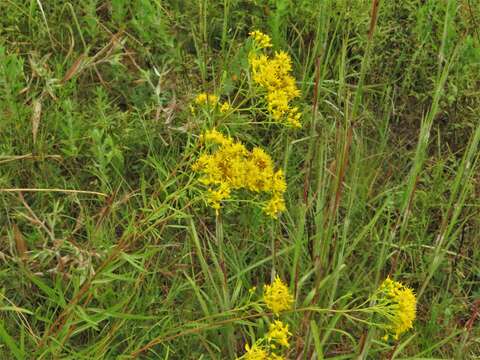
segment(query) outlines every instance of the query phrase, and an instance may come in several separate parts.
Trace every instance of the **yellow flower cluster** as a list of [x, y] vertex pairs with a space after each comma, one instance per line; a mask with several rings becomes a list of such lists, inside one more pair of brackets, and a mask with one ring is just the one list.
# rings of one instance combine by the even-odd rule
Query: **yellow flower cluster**
[[197, 105], [205, 105], [216, 106], [218, 102], [218, 96], [211, 94], [203, 93], [201, 93], [196, 96], [195, 100], [194, 100]]
[[226, 113], [230, 111], [231, 110], [231, 106], [230, 103], [226, 102], [225, 102], [221, 105], [220, 110], [221, 113]]
[[246, 348], [246, 352], [241, 358], [241, 359], [250, 360], [285, 360], [285, 357], [278, 355], [274, 353], [270, 353], [263, 347], [256, 344], [254, 344], [251, 348], [248, 344], [244, 347]]
[[220, 110], [221, 113], [226, 113], [230, 111], [231, 107], [230, 103], [226, 101], [221, 104], [221, 106], [219, 103], [219, 97], [213, 94], [204, 93], [200, 93], [195, 97], [194, 101], [196, 105], [201, 106], [208, 106], [212, 108], [216, 108], [216, 107], [220, 105], [219, 111]]
[[285, 51], [275, 52], [273, 59], [263, 54], [259, 55], [252, 53], [249, 57], [249, 61], [252, 72], [253, 80], [267, 91], [266, 98], [268, 106], [268, 110], [274, 120], [293, 127], [301, 127], [300, 119], [302, 114], [297, 107], [292, 107], [290, 103], [295, 98], [299, 96], [300, 92], [296, 85], [295, 80], [291, 75], [292, 63], [290, 56]]
[[271, 38], [267, 35], [257, 30], [250, 32], [249, 35], [255, 42], [258, 46], [260, 48], [265, 48], [272, 47], [271, 40]]
[[271, 324], [269, 326], [269, 331], [267, 335], [267, 339], [270, 344], [271, 348], [275, 349], [276, 347], [275, 343], [281, 346], [288, 348], [290, 347], [289, 338], [291, 334], [288, 329], [288, 324], [284, 324], [281, 320], [276, 320]]
[[263, 296], [266, 306], [276, 315], [285, 310], [288, 310], [292, 308], [293, 301], [293, 297], [290, 293], [288, 288], [278, 276], [277, 276], [272, 284], [264, 286], [264, 292]]
[[286, 190], [286, 183], [282, 169], [275, 171], [272, 159], [261, 148], [256, 147], [250, 152], [243, 144], [225, 136], [216, 130], [211, 130], [202, 135], [201, 141], [218, 146], [213, 153], [203, 153], [192, 166], [193, 170], [202, 174], [200, 182], [209, 187], [207, 199], [208, 204], [218, 210], [222, 201], [229, 198], [233, 190], [245, 189], [255, 193], [267, 193], [270, 197], [263, 209], [265, 213], [273, 217], [277, 217], [279, 213], [285, 210], [283, 194]]
[[246, 351], [245, 356], [244, 354], [243, 359], [248, 360], [267, 360], [269, 359], [269, 355], [267, 351], [260, 346], [256, 344], [250, 347], [248, 344], [245, 347]]
[[[251, 346], [247, 344], [245, 348], [247, 352], [239, 359], [256, 360], [285, 360], [284, 356], [280, 354], [290, 347], [289, 339], [291, 335], [288, 324], [283, 323], [278, 317], [279, 313], [285, 310], [291, 309], [293, 304], [293, 297], [289, 292], [288, 288], [278, 276], [277, 276], [272, 284], [264, 286], [263, 299], [265, 304], [276, 316], [275, 320], [269, 324], [269, 332]], [[249, 292], [256, 291], [253, 287]]]
[[378, 290], [381, 299], [387, 302], [388, 305], [392, 314], [389, 318], [390, 322], [387, 328], [393, 335], [396, 340], [400, 335], [413, 327], [413, 323], [416, 317], [416, 297], [412, 290], [399, 282], [394, 281], [387, 277], [380, 286]]

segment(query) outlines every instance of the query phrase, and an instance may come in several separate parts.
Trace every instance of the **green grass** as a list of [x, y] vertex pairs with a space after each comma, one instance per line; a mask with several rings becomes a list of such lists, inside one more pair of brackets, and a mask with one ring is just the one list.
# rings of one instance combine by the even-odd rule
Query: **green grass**
[[[258, 303], [262, 287], [279, 274], [295, 295], [295, 309], [281, 316], [293, 333], [287, 359], [474, 359], [480, 357], [479, 143], [480, 139], [480, 4], [472, 0], [347, 1], [229, 0], [171, 1], [147, 0], [78, 1], [4, 0], [0, 2], [0, 359], [232, 359], [243, 354], [245, 345], [263, 336], [272, 317]], [[218, 216], [202, 202], [202, 188], [190, 168], [199, 153], [197, 136], [213, 126], [243, 141], [248, 147], [261, 146], [272, 156], [277, 168], [284, 168], [288, 184], [287, 211], [274, 221], [249, 202], [227, 201]], [[302, 129], [295, 130], [264, 122], [266, 116], [255, 108], [256, 93], [248, 76], [248, 32], [257, 28], [271, 35], [275, 50], [285, 50], [292, 56], [297, 84], [301, 91]], [[383, 331], [376, 326], [370, 296], [387, 275], [415, 289], [418, 300], [415, 327], [398, 340], [382, 341]], [[194, 96], [207, 90], [243, 109], [225, 117], [189, 110]], [[377, 17], [371, 10], [378, 4]]]

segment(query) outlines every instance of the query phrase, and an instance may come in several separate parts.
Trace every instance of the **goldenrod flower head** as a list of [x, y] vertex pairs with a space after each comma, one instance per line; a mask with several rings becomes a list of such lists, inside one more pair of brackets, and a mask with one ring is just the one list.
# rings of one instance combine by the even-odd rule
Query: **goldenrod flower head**
[[282, 170], [275, 171], [272, 159], [263, 149], [257, 147], [250, 151], [241, 143], [232, 139], [215, 130], [209, 130], [201, 136], [201, 141], [218, 146], [213, 153], [203, 153], [192, 166], [193, 170], [202, 174], [200, 182], [209, 187], [207, 194], [207, 203], [218, 211], [222, 201], [230, 197], [233, 190], [245, 189], [254, 193], [265, 193], [270, 197], [263, 209], [265, 213], [273, 217], [277, 217], [279, 213], [285, 210], [283, 194], [286, 190], [286, 183]]
[[277, 276], [272, 284], [264, 286], [264, 292], [263, 296], [266, 306], [276, 315], [285, 310], [288, 310], [292, 308], [293, 300], [293, 296], [289, 292], [288, 287], [283, 283], [281, 279]]
[[230, 195], [231, 191], [230, 187], [226, 184], [222, 182], [217, 189], [208, 189], [207, 201], [210, 206], [215, 209], [218, 210], [220, 209], [220, 204], [223, 200], [227, 199]]
[[300, 119], [302, 115], [302, 113], [298, 111], [298, 107], [294, 107], [294, 108], [289, 109], [286, 122], [294, 127], [299, 128], [301, 127]]
[[275, 57], [271, 58], [263, 54], [258, 56], [254, 53], [250, 54], [249, 61], [252, 71], [252, 77], [254, 81], [267, 91], [266, 97], [268, 110], [274, 121], [280, 122], [293, 127], [301, 127], [300, 119], [301, 115], [297, 107], [291, 107], [290, 102], [301, 94], [297, 87], [294, 79], [290, 74], [292, 67], [291, 57], [285, 52], [281, 51], [275, 53]]
[[209, 105], [213, 107], [217, 105], [218, 101], [218, 97], [216, 95], [204, 93], [201, 93], [196, 96], [195, 100], [194, 100], [197, 105]]
[[271, 38], [267, 35], [257, 30], [249, 33], [250, 36], [260, 48], [265, 48], [272, 47], [271, 40]]
[[276, 218], [277, 214], [282, 212], [286, 210], [286, 206], [283, 197], [278, 195], [274, 195], [267, 203], [263, 209], [266, 214], [270, 216]]
[[246, 352], [242, 358], [246, 360], [267, 360], [269, 359], [269, 355], [267, 351], [265, 350], [260, 346], [256, 344], [253, 344], [251, 348], [247, 343], [245, 347], [246, 351]]
[[208, 95], [207, 93], [201, 93], [197, 95], [194, 101], [195, 101], [195, 103], [199, 105], [203, 105], [203, 104], [207, 103]]
[[231, 109], [231, 105], [227, 102], [226, 101], [221, 105], [220, 110], [221, 113], [226, 113], [230, 111]]
[[272, 186], [274, 192], [279, 193], [283, 193], [287, 190], [287, 186], [284, 174], [282, 170], [277, 170], [279, 171], [276, 171], [273, 177], [273, 181]]
[[269, 331], [267, 335], [267, 339], [273, 349], [277, 348], [274, 343], [284, 347], [289, 348], [290, 344], [289, 343], [289, 338], [291, 334], [288, 330], [288, 324], [284, 324], [281, 320], [276, 320], [269, 325]]
[[205, 133], [200, 136], [200, 140], [204, 142], [209, 143], [217, 144], [223, 146], [229, 146], [233, 144], [233, 140], [229, 137], [224, 136], [223, 134], [214, 129], [212, 130], [206, 131]]
[[412, 290], [401, 283], [393, 280], [388, 277], [380, 286], [378, 290], [378, 297], [382, 300], [386, 302], [391, 314], [388, 316], [390, 324], [386, 327], [393, 335], [396, 340], [400, 335], [413, 327], [413, 323], [416, 317], [416, 297]]
[[278, 355], [272, 352], [269, 352], [266, 348], [262, 346], [257, 344], [253, 344], [251, 347], [247, 344], [245, 345], [246, 353], [244, 354], [239, 358], [237, 358], [237, 360], [241, 359], [246, 360], [285, 360], [285, 356]]

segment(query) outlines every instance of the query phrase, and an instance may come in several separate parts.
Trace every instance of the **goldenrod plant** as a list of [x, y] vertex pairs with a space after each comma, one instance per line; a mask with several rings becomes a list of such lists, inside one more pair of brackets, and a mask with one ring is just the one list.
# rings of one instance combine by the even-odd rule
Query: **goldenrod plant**
[[269, 309], [276, 315], [283, 311], [291, 309], [293, 304], [293, 297], [290, 293], [288, 288], [284, 282], [277, 276], [272, 284], [268, 285], [264, 287], [263, 299], [268, 309]]
[[401, 283], [388, 278], [386, 278], [377, 290], [375, 296], [379, 306], [385, 308], [383, 313], [386, 318], [387, 323], [385, 326], [388, 333], [384, 338], [388, 340], [389, 334], [398, 340], [400, 335], [413, 328], [414, 321], [416, 317], [416, 296], [412, 290]]
[[76, 359], [261, 360], [478, 359], [480, 352], [480, 248], [479, 244], [480, 104], [480, 1], [279, 0], [127, 0], [95, 1], [0, 0], [0, 360]]
[[284, 354], [290, 347], [290, 339], [292, 334], [289, 330], [289, 325], [281, 320], [279, 318], [282, 312], [293, 309], [293, 296], [285, 283], [277, 275], [272, 283], [264, 285], [263, 294], [263, 298], [260, 304], [265, 306], [267, 310], [271, 311], [275, 317], [269, 321], [268, 331], [251, 345], [247, 343], [245, 346], [245, 353], [237, 359], [251, 359], [255, 360], [260, 359], [285, 359]]
[[249, 34], [254, 40], [256, 47], [249, 55], [249, 60], [253, 81], [266, 91], [265, 96], [269, 113], [274, 121], [296, 128], [301, 127], [301, 113], [297, 106], [292, 106], [292, 101], [296, 98], [300, 96], [300, 91], [297, 87], [295, 79], [291, 74], [292, 66], [292, 62], [290, 57], [285, 51], [278, 51], [271, 57], [258, 50], [271, 47], [270, 38], [257, 30]]
[[232, 192], [245, 189], [255, 194], [265, 193], [269, 198], [262, 207], [265, 213], [274, 218], [285, 209], [283, 195], [287, 187], [284, 175], [282, 170], [276, 170], [270, 157], [263, 149], [256, 147], [250, 151], [241, 143], [215, 130], [208, 131], [201, 135], [201, 142], [207, 145], [214, 145], [215, 149], [210, 153], [208, 152], [201, 154], [191, 168], [202, 175], [199, 179], [200, 183], [208, 187], [206, 198], [207, 203], [215, 209], [219, 210], [223, 201], [231, 198]]

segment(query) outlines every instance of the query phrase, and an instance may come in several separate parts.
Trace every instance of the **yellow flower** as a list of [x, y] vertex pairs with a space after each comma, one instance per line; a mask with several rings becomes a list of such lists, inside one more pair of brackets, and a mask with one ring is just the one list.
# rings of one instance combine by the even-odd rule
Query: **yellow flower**
[[273, 179], [272, 188], [274, 192], [279, 193], [283, 193], [286, 191], [287, 187], [284, 174], [282, 170], [279, 170], [274, 174]]
[[218, 102], [218, 97], [215, 95], [210, 94], [208, 97], [209, 104], [212, 106], [215, 106]]
[[272, 47], [271, 40], [271, 38], [267, 35], [257, 30], [249, 33], [250, 36], [260, 48], [265, 48]]
[[207, 104], [213, 107], [214, 106], [218, 103], [218, 98], [216, 95], [204, 93], [201, 93], [196, 96], [195, 100], [194, 100], [197, 105], [207, 105]]
[[197, 105], [202, 105], [207, 103], [208, 96], [209, 95], [205, 93], [201, 93], [196, 96], [195, 100], [194, 100]]
[[[275, 322], [269, 325], [269, 331], [267, 335], [267, 339], [269, 343], [275, 343], [276, 343], [284, 347], [289, 348], [290, 344], [289, 343], [289, 338], [291, 334], [288, 330], [288, 324], [283, 324], [283, 322], [279, 320], [275, 320]], [[275, 348], [274, 344], [270, 347]]]
[[206, 198], [209, 205], [217, 210], [221, 207], [221, 202], [231, 196], [232, 191], [244, 189], [254, 193], [264, 193], [268, 195], [269, 199], [263, 209], [265, 213], [273, 217], [277, 217], [279, 213], [285, 210], [283, 195], [287, 186], [282, 170], [275, 171], [272, 159], [263, 149], [257, 147], [250, 151], [241, 143], [232, 139], [215, 130], [209, 130], [200, 137], [203, 142], [216, 145], [216, 149], [211, 153], [203, 153], [192, 166], [192, 170], [201, 174], [199, 182], [209, 187]]
[[413, 327], [413, 323], [416, 317], [416, 297], [412, 290], [401, 283], [392, 280], [388, 277], [380, 286], [378, 290], [379, 297], [381, 301], [385, 301], [390, 311], [390, 313], [388, 317], [389, 321], [387, 328], [393, 335], [395, 339], [398, 339], [400, 335]]
[[226, 113], [230, 111], [231, 110], [231, 106], [228, 102], [224, 102], [221, 106], [220, 108], [220, 112], [222, 113]]
[[269, 360], [286, 360], [284, 356], [278, 355], [274, 353], [271, 353], [270, 356]]
[[255, 344], [251, 347], [247, 344], [246, 343], [245, 350], [246, 348], [246, 353], [244, 354], [243, 359], [248, 360], [268, 360], [269, 356], [268, 352], [256, 344]]
[[223, 146], [230, 146], [233, 142], [233, 141], [230, 137], [226, 137], [221, 133], [214, 129], [208, 131], [201, 135], [200, 140], [204, 142], [208, 142], [216, 144]]
[[301, 127], [300, 119], [301, 115], [297, 107], [290, 107], [291, 101], [299, 96], [300, 92], [297, 87], [294, 79], [290, 74], [292, 67], [290, 56], [285, 52], [281, 51], [275, 53], [275, 57], [271, 58], [263, 54], [258, 56], [253, 52], [249, 57], [249, 61], [252, 72], [252, 77], [255, 82], [267, 91], [266, 98], [267, 104], [267, 108], [274, 121], [280, 122], [293, 127]]
[[288, 287], [283, 283], [281, 279], [277, 276], [274, 281], [271, 285], [264, 285], [264, 292], [263, 296], [266, 306], [277, 316], [281, 311], [288, 310], [292, 308], [293, 300], [293, 296], [289, 292]]
[[282, 196], [278, 195], [275, 195], [268, 201], [263, 209], [266, 214], [274, 218], [275, 218], [279, 215], [278, 214], [286, 210], [285, 202]]
[[223, 200], [226, 199], [230, 196], [231, 190], [227, 184], [223, 183], [215, 190], [211, 189], [208, 190], [207, 201], [211, 207], [217, 210], [220, 209], [220, 205]]
[[287, 115], [287, 119], [286, 122], [294, 127], [299, 128], [301, 127], [300, 119], [302, 115], [302, 113], [298, 111], [298, 107], [295, 107], [290, 109]]

